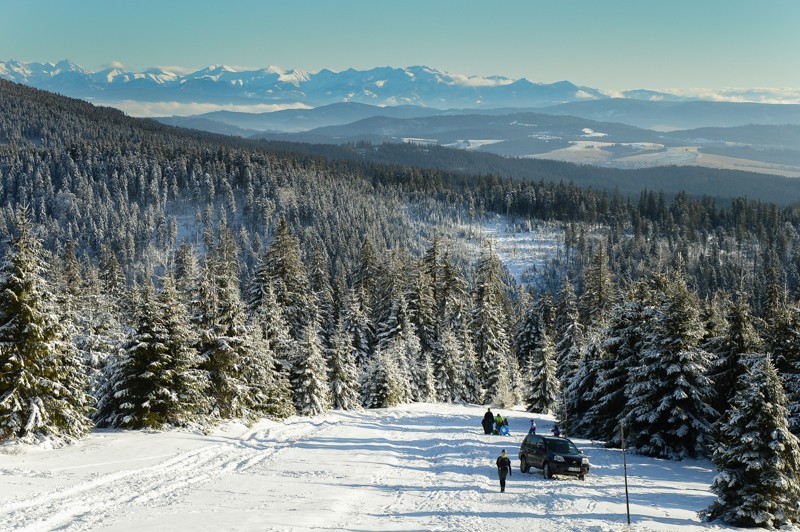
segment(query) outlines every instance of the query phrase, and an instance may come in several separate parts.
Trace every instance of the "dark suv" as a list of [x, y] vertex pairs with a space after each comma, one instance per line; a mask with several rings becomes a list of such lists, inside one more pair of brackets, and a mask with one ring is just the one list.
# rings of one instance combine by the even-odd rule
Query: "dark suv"
[[584, 480], [589, 471], [590, 466], [588, 457], [584, 455], [582, 451], [578, 450], [571, 440], [559, 437], [538, 435], [532, 433], [527, 435], [520, 448], [519, 454], [520, 466], [522, 472], [527, 474], [532, 466], [541, 469], [545, 478], [550, 479], [554, 474], [563, 475], [572, 475]]

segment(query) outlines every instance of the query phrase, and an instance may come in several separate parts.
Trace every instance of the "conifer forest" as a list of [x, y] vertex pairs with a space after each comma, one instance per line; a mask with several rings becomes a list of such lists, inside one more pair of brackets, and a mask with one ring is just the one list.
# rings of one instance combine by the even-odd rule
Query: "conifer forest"
[[[511, 177], [322, 157], [302, 147], [183, 130], [0, 80], [0, 351], [0, 442], [75, 441], [95, 427], [130, 429], [209, 426], [224, 420], [315, 415], [333, 409], [381, 408], [414, 401], [528, 406], [531, 411], [554, 414], [568, 434], [620, 445], [619, 426], [624, 424], [630, 451], [670, 460], [708, 456], [721, 470], [712, 489], [722, 500], [707, 510], [707, 517], [735, 524], [771, 526], [800, 519], [800, 448], [800, 207], [739, 199], [728, 201], [648, 190], [633, 193], [582, 187], [551, 176]], [[510, 273], [480, 228], [489, 215], [503, 216], [510, 231], [547, 228], [560, 236], [558, 251], [522, 283]]]

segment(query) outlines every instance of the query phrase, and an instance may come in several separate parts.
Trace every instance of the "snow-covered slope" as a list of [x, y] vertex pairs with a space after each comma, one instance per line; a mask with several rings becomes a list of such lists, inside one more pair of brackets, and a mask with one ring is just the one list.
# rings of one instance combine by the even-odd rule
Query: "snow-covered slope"
[[[522, 410], [500, 411], [510, 418], [511, 436], [484, 436], [479, 425], [485, 407], [432, 404], [413, 404], [387, 410], [339, 412], [312, 418], [293, 418], [281, 423], [264, 421], [251, 428], [230, 424], [208, 435], [179, 431], [160, 433], [96, 431], [80, 444], [57, 450], [1, 448], [0, 529], [55, 530], [479, 530], [483, 531], [546, 530], [623, 530], [625, 526], [625, 497], [621, 453], [581, 440], [574, 440], [591, 458], [592, 470], [586, 481], [565, 477], [546, 481], [540, 473], [521, 474], [516, 453], [532, 416]], [[631, 514], [636, 530], [691, 530], [719, 528], [699, 522], [696, 513], [714, 500], [708, 488], [715, 473], [707, 461], [672, 462], [628, 455]], [[516, 466], [505, 493], [500, 494], [494, 461], [504, 447]], [[549, 416], [536, 416], [540, 432], [548, 432], [553, 422]]]

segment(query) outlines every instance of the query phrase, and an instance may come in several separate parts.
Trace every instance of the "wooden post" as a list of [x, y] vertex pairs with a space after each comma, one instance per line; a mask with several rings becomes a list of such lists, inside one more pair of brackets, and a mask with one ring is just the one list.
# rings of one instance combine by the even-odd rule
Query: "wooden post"
[[622, 449], [623, 462], [624, 472], [624, 478], [625, 488], [626, 502], [627, 522], [629, 528], [631, 523], [630, 515], [629, 498], [627, 478], [627, 469], [625, 447], [624, 428], [624, 424], [621, 422], [620, 426]]

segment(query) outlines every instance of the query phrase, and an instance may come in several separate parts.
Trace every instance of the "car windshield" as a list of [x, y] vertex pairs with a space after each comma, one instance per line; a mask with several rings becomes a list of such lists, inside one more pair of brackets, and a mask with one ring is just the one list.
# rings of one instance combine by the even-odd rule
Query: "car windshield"
[[566, 454], [579, 454], [578, 450], [572, 442], [567, 440], [563, 440], [547, 439], [547, 448], [552, 451], [557, 453]]

